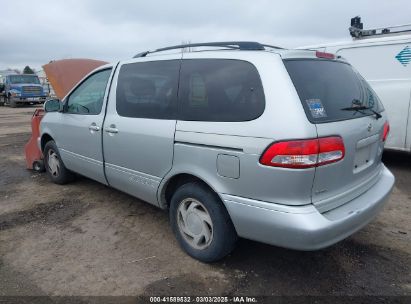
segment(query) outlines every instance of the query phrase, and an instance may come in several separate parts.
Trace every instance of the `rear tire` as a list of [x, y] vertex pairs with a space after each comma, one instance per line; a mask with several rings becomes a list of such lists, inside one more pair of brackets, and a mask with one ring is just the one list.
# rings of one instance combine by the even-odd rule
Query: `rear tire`
[[9, 97], [8, 100], [9, 98], [9, 104], [11, 108], [15, 108], [17, 107], [17, 103], [13, 98]]
[[44, 161], [47, 174], [50, 180], [54, 183], [62, 185], [67, 183], [73, 180], [74, 174], [65, 167], [63, 161], [62, 161], [57, 147], [54, 141], [52, 139], [46, 143], [43, 154], [44, 154]]
[[172, 197], [170, 207], [170, 222], [175, 235], [180, 245], [184, 251], [192, 257], [203, 262], [214, 262], [220, 260], [231, 252], [234, 248], [238, 237], [229, 215], [219, 197], [215, 193], [199, 182], [192, 182], [183, 185], [178, 188]]

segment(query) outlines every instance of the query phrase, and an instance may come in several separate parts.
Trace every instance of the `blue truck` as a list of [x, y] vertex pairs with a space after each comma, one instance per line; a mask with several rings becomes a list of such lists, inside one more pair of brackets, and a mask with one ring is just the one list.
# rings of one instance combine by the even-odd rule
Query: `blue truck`
[[31, 74], [13, 74], [2, 77], [0, 87], [0, 105], [8, 104], [11, 107], [17, 107], [18, 104], [39, 104], [44, 103], [47, 97], [47, 94], [43, 88], [37, 75]]

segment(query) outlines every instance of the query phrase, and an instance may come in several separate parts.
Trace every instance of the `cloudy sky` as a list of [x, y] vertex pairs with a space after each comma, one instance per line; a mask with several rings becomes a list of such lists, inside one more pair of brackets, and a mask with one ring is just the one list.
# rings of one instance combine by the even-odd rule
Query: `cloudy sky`
[[178, 44], [184, 41], [199, 42], [208, 41], [249, 40], [290, 47], [334, 41], [350, 39], [348, 28], [351, 16], [360, 15], [366, 28], [411, 23], [411, 0], [405, 0], [347, 0], [343, 1], [317, 0], [286, 0], [280, 1], [270, 0], [172, 0], [123, 0], [66, 0], [62, 1], [52, 0], [0, 0], [0, 69], [19, 68], [29, 65], [37, 69], [51, 60], [67, 58], [89, 58], [113, 61], [129, 58], [139, 52], [164, 46]]

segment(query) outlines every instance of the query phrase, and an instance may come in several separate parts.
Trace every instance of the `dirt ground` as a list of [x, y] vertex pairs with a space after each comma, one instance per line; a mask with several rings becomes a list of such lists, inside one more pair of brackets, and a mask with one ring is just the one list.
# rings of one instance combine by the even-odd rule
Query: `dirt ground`
[[69, 185], [61, 186], [50, 183], [45, 175], [26, 170], [23, 149], [30, 135], [30, 120], [34, 107], [17, 108], [0, 107], [0, 296], [25, 295], [157, 295], [333, 295], [411, 295], [411, 155], [401, 153], [385, 152], [384, 161], [396, 176], [396, 185], [388, 204], [380, 215], [370, 224], [359, 232], [331, 248], [314, 252], [301, 252], [274, 247], [246, 240], [240, 240], [236, 250], [221, 262], [208, 265], [199, 262], [184, 254], [176, 242], [169, 227], [167, 213], [139, 200], [85, 178], [79, 178]]

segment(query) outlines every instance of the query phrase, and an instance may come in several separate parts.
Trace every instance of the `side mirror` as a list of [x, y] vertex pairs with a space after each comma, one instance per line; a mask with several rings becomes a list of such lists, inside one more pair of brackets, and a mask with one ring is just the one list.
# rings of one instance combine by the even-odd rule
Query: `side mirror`
[[45, 112], [58, 112], [63, 110], [63, 106], [62, 102], [58, 99], [48, 99], [44, 104], [44, 108]]

